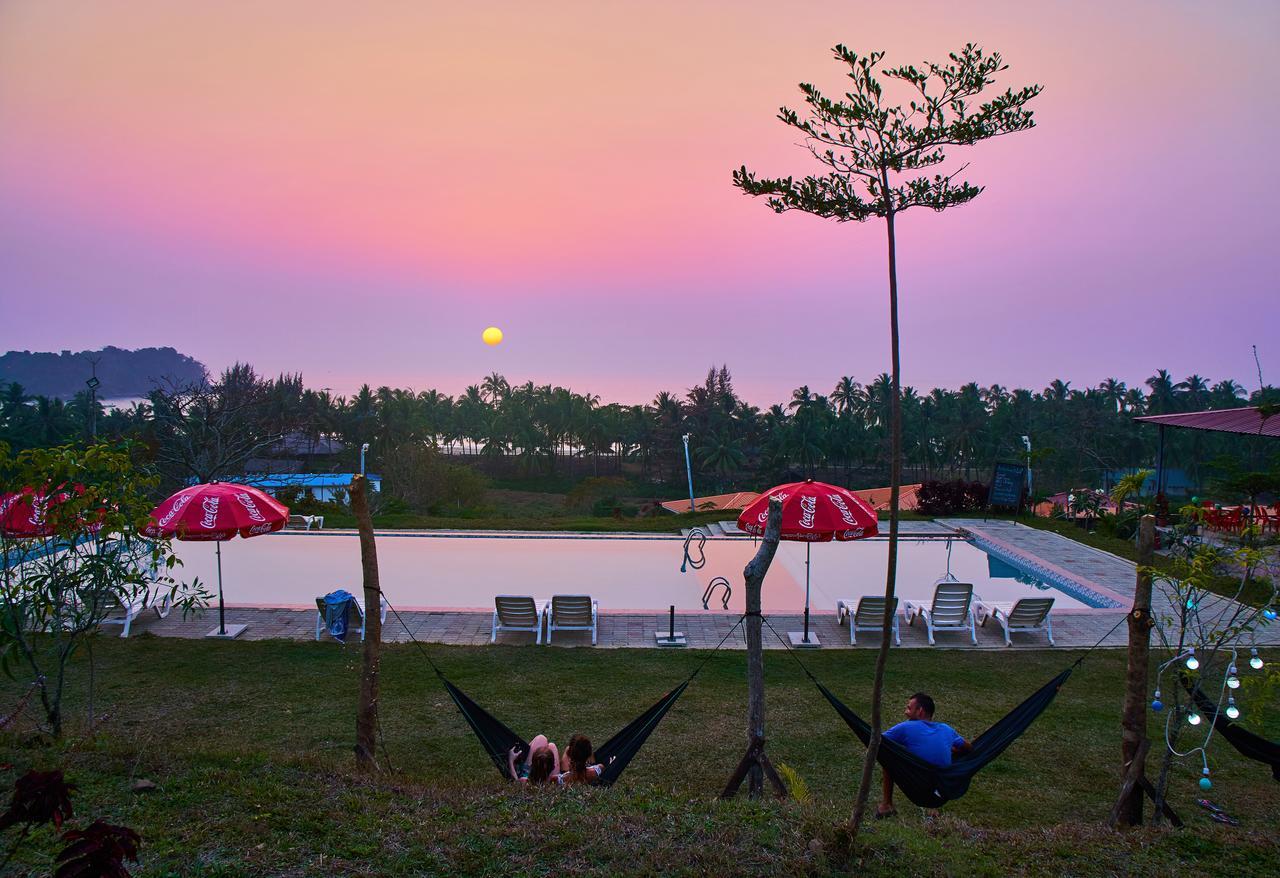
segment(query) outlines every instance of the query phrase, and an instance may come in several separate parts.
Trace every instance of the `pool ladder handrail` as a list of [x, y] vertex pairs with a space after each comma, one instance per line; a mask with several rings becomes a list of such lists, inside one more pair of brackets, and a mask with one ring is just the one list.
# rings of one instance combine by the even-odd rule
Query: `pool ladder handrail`
[[724, 585], [724, 593], [722, 603], [724, 609], [728, 609], [732, 590], [730, 582], [723, 576], [717, 576], [711, 580], [704, 593], [702, 600], [704, 609], [709, 609], [709, 603], [717, 586]]
[[[700, 569], [706, 564], [705, 545], [708, 535], [701, 527], [693, 527], [684, 541], [682, 564], [679, 571], [683, 573], [687, 571], [687, 567], [691, 566], [695, 569]], [[695, 561], [690, 554], [690, 544], [697, 537], [698, 545], [699, 558]]]

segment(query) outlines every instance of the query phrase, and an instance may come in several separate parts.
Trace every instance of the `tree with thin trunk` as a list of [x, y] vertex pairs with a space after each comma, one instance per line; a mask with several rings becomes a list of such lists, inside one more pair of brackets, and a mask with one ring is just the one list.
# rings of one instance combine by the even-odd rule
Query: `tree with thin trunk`
[[[830, 99], [809, 83], [799, 85], [807, 107], [805, 114], [783, 107], [778, 118], [805, 138], [804, 146], [826, 170], [820, 177], [760, 179], [744, 166], [733, 173], [733, 184], [750, 196], [767, 196], [769, 206], [778, 213], [796, 210], [841, 222], [883, 218], [886, 223], [891, 350], [890, 536], [886, 577], [886, 610], [873, 684], [871, 717], [872, 733], [850, 825], [851, 837], [856, 840], [866, 806], [881, 734], [881, 695], [890, 634], [897, 561], [899, 503], [902, 474], [902, 423], [895, 223], [898, 214], [917, 206], [939, 211], [973, 200], [983, 189], [958, 178], [968, 165], [930, 176], [925, 170], [945, 163], [947, 150], [1034, 127], [1029, 102], [1042, 91], [1039, 84], [1006, 91], [981, 104], [976, 100], [1006, 67], [1000, 55], [969, 44], [944, 63], [882, 68], [883, 51], [861, 56], [839, 44], [833, 49], [835, 59], [847, 67], [850, 84], [842, 99]], [[907, 105], [891, 105], [885, 95], [886, 84], [894, 84], [909, 94]]]
[[1140, 826], [1143, 822], [1143, 784], [1145, 780], [1145, 764], [1149, 743], [1146, 732], [1147, 724], [1150, 636], [1154, 623], [1151, 611], [1152, 584], [1151, 567], [1154, 558], [1155, 536], [1155, 517], [1144, 514], [1139, 525], [1139, 557], [1134, 602], [1128, 618], [1128, 655], [1125, 692], [1122, 713], [1122, 789], [1108, 820], [1108, 826]]
[[356, 723], [356, 744], [355, 748], [357, 767], [364, 772], [376, 772], [376, 733], [378, 725], [380, 656], [381, 652], [381, 594], [375, 542], [367, 492], [367, 479], [362, 475], [355, 475], [350, 487], [349, 494], [358, 529], [361, 555], [365, 612], [362, 665]]

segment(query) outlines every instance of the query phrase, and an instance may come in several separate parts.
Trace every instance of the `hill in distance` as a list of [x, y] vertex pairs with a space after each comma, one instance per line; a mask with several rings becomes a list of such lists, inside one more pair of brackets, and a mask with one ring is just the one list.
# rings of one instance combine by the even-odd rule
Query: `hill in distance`
[[86, 381], [91, 377], [96, 359], [96, 376], [101, 383], [97, 390], [98, 399], [118, 399], [144, 396], [160, 383], [192, 384], [205, 380], [206, 369], [200, 362], [169, 347], [128, 350], [106, 345], [102, 350], [74, 352], [65, 349], [59, 353], [22, 351], [10, 351], [0, 356], [0, 384], [19, 383], [27, 394], [68, 399], [78, 392], [87, 389]]

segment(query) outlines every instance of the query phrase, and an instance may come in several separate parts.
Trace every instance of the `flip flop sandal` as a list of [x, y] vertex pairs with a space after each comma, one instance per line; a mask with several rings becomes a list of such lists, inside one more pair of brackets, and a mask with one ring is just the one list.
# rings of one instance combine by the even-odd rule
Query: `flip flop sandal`
[[1197, 799], [1196, 804], [1205, 810], [1216, 813], [1225, 813], [1224, 809], [1219, 806], [1215, 803], [1206, 799]]
[[1241, 821], [1221, 811], [1213, 811], [1208, 815], [1216, 822], [1230, 826], [1239, 826]]

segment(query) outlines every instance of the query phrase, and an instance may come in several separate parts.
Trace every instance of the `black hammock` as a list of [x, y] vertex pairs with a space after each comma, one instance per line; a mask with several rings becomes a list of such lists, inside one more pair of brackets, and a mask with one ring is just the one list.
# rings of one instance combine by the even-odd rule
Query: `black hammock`
[[[746, 617], [740, 617], [711, 652], [688, 677], [615, 735], [595, 750], [596, 759], [605, 766], [597, 781], [599, 785], [609, 786], [616, 781], [672, 706], [710, 659], [724, 644]], [[434, 671], [502, 776], [511, 780], [508, 761], [510, 750], [514, 747], [527, 752], [528, 742], [480, 706], [447, 679], [394, 607], [388, 603], [388, 607], [409, 634], [410, 638]]]
[[[1075, 666], [1064, 671], [1020, 704], [972, 742], [972, 751], [958, 757], [948, 766], [936, 766], [919, 758], [897, 743], [882, 737], [876, 759], [911, 802], [923, 808], [936, 808], [965, 794], [974, 775], [1003, 752], [1049, 705]], [[869, 744], [871, 730], [869, 725], [836, 697], [830, 690], [814, 679], [815, 685], [864, 744]]]
[[[670, 692], [603, 744], [595, 749], [595, 758], [605, 766], [598, 780], [599, 785], [608, 786], [615, 782], [641, 748], [646, 740], [691, 681], [691, 676]], [[513, 746], [527, 752], [528, 742], [481, 707], [453, 684], [442, 677], [443, 684], [500, 773], [505, 778], [510, 779], [508, 755]]]
[[[1218, 711], [1217, 706], [1201, 692], [1197, 690], [1193, 695], [1200, 710], [1212, 718], [1216, 731], [1238, 751], [1247, 758], [1270, 765], [1274, 779], [1280, 783], [1280, 743], [1272, 741], [1250, 731]], [[1184, 686], [1188, 685], [1184, 679]]]

